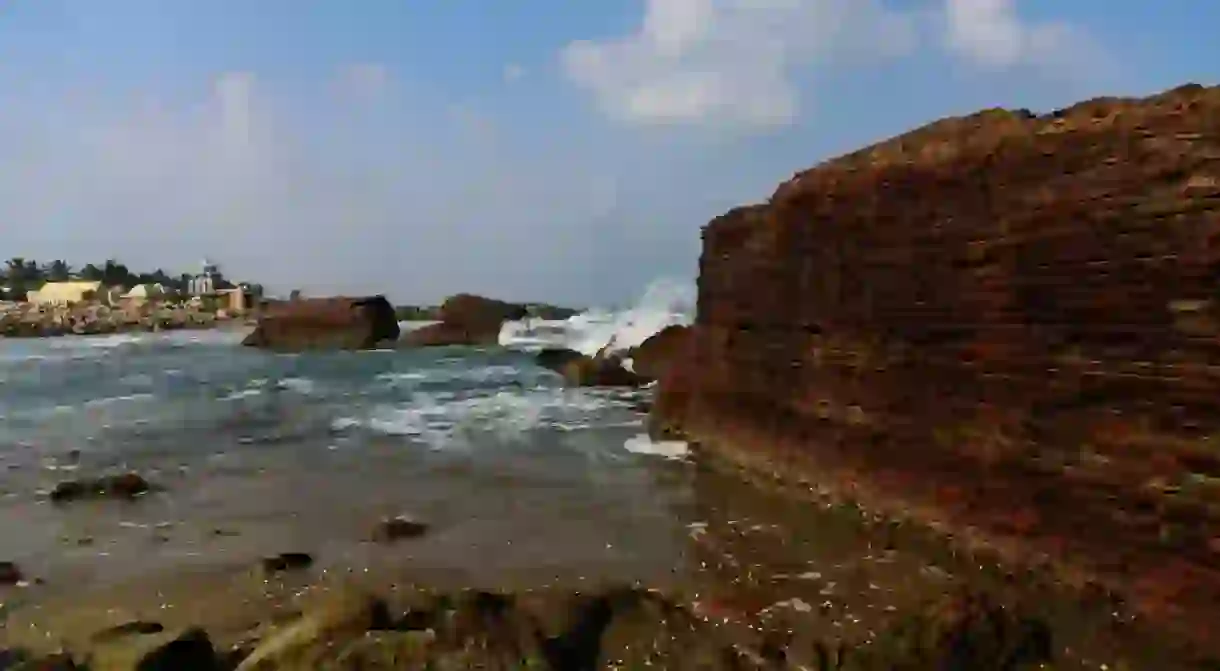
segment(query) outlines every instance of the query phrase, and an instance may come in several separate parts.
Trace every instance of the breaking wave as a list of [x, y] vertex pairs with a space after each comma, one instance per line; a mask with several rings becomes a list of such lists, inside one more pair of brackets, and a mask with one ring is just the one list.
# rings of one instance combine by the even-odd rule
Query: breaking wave
[[622, 311], [591, 310], [563, 320], [530, 319], [505, 323], [501, 330], [498, 342], [505, 347], [528, 351], [535, 351], [546, 348], [565, 348], [591, 356], [604, 349], [611, 352], [629, 349], [640, 344], [649, 337], [671, 325], [687, 325], [693, 322], [696, 290], [693, 282], [673, 279], [663, 279], [652, 282], [634, 306]]

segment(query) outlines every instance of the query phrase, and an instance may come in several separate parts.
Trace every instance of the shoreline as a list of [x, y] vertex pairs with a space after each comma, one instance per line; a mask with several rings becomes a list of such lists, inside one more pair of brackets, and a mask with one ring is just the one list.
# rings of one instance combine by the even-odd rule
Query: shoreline
[[[996, 603], [1005, 617], [1028, 618], [1050, 633], [1056, 668], [1189, 668], [1187, 653], [1156, 639], [1156, 628], [1117, 612], [1103, 597], [1088, 601], [1038, 572], [1011, 573], [989, 558], [959, 552], [936, 533], [865, 512], [856, 506], [808, 500], [786, 485], [761, 482], [702, 451], [690, 461], [658, 470], [690, 476], [695, 500], [683, 519], [692, 519], [681, 561], [672, 567], [670, 578], [633, 581], [588, 572], [577, 565], [553, 573], [543, 568], [516, 577], [456, 570], [439, 563], [408, 561], [428, 539], [406, 540], [389, 547], [352, 540], [381, 558], [353, 564], [336, 545], [315, 558], [314, 565], [270, 574], [251, 561], [219, 556], [211, 567], [169, 569], [113, 584], [88, 587], [59, 583], [57, 576], [1, 594], [18, 597], [5, 612], [0, 648], [20, 648], [43, 656], [67, 649], [77, 655], [109, 648], [103, 633], [139, 622], [154, 623], [164, 631], [154, 635], [124, 635], [121, 645], [142, 646], [164, 634], [202, 627], [218, 649], [249, 655], [317, 612], [313, 605], [349, 595], [376, 595], [398, 613], [421, 594], [443, 593], [452, 602], [483, 589], [521, 604], [547, 601], [543, 610], [563, 609], [576, 600], [633, 590], [653, 595], [664, 612], [679, 613], [716, 649], [755, 658], [763, 656], [776, 637], [797, 636], [787, 643], [788, 666], [766, 668], [800, 668], [827, 650], [861, 660], [903, 635], [903, 622], [941, 618], [944, 604], [979, 598]], [[363, 628], [338, 642], [321, 636], [301, 644], [312, 649], [353, 645], [366, 636]], [[633, 625], [647, 635], [672, 636], [672, 619]], [[476, 636], [489, 634], [484, 625], [477, 625]], [[725, 665], [699, 668], [756, 668]]]
[[[732, 436], [705, 437], [698, 432], [681, 435], [708, 467], [735, 474], [755, 487], [784, 491], [788, 497], [815, 505], [857, 508], [862, 517], [879, 517], [895, 527], [925, 538], [942, 552], [995, 568], [1001, 583], [1012, 587], [1025, 581], [1051, 585], [1061, 599], [1095, 605], [1128, 622], [1138, 622], [1147, 639], [1173, 654], [1205, 666], [1219, 659], [1220, 646], [1210, 634], [1206, 609], [1166, 613], [1167, 604], [1148, 605], [1139, 598], [1129, 576], [1107, 574], [1095, 565], [1096, 556], [1083, 557], [1055, 554], [1039, 543], [1040, 538], [998, 535], [976, 526], [955, 521], [935, 504], [898, 493], [883, 493], [884, 485], [869, 482], [871, 473], [819, 461], [816, 468], [807, 456], [794, 457], [786, 463], [775, 451], [742, 449], [736, 445], [752, 444], [739, 430]], [[771, 444], [784, 439], [775, 438], [760, 442]]]
[[102, 330], [91, 332], [74, 332], [70, 330], [51, 329], [38, 333], [20, 333], [16, 334], [0, 332], [0, 342], [7, 340], [27, 341], [71, 337], [88, 338], [136, 334], [151, 334], [184, 331], [202, 331], [251, 329], [256, 327], [257, 318], [244, 319], [219, 319], [210, 323], [177, 324], [155, 327], [139, 324], [119, 326], [109, 330]]

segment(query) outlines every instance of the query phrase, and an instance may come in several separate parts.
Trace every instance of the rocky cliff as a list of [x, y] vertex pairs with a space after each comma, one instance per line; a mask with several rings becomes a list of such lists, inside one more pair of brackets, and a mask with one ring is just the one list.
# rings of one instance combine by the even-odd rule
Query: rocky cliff
[[736, 462], [802, 477], [881, 508], [899, 510], [1017, 558], [1050, 557], [1055, 565], [1118, 590], [1144, 613], [1159, 616], [1200, 641], [1220, 611], [1220, 258], [1220, 89], [1190, 85], [1145, 99], [1096, 99], [1048, 115], [996, 110], [941, 121], [815, 167], [785, 182], [766, 203], [732, 210], [705, 227], [698, 285], [698, 313], [688, 349], [664, 379], [653, 414], [654, 428], [682, 432]]

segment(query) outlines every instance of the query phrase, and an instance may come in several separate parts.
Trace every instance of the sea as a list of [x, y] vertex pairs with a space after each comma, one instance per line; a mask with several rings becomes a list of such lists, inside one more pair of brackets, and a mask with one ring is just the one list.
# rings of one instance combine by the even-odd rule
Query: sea
[[[367, 541], [378, 519], [406, 515], [429, 525], [429, 533], [386, 561], [492, 581], [566, 572], [593, 573], [617, 579], [645, 579], [670, 571], [687, 530], [676, 510], [691, 499], [682, 474], [685, 444], [649, 441], [642, 425], [650, 390], [566, 389], [558, 375], [533, 363], [542, 347], [566, 347], [592, 354], [603, 347], [629, 348], [667, 325], [690, 322], [693, 290], [688, 282], [660, 281], [650, 286], [636, 305], [624, 310], [592, 310], [561, 321], [534, 320], [504, 324], [499, 346], [278, 354], [241, 347], [244, 329], [42, 339], [0, 339], [0, 557], [65, 582], [121, 580], [165, 569], [251, 561], [281, 552], [309, 552], [324, 566], [361, 567], [379, 559]], [[128, 471], [138, 472], [158, 488], [139, 502], [53, 505], [45, 494], [60, 481]], [[423, 324], [403, 322], [404, 331]]]

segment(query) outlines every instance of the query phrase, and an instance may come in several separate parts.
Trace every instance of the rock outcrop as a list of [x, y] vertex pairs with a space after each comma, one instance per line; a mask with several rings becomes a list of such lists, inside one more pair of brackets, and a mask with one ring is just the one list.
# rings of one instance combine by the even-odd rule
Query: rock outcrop
[[565, 349], [548, 349], [538, 353], [535, 360], [538, 365], [553, 370], [564, 378], [565, 385], [572, 387], [639, 387], [651, 381], [636, 374], [624, 366], [623, 356], [603, 353], [592, 356]]
[[1053, 639], [1043, 620], [986, 597], [969, 594], [935, 603], [880, 632], [872, 645], [817, 640], [784, 646], [784, 639], [796, 638], [792, 632], [742, 633], [708, 616], [709, 606], [663, 590], [609, 585], [592, 591], [530, 590], [517, 593], [468, 589], [456, 592], [401, 588], [393, 601], [349, 589], [316, 599], [296, 617], [282, 616], [275, 626], [261, 626], [231, 651], [217, 645], [205, 630], [196, 626], [175, 634], [151, 622], [137, 622], [108, 631], [84, 650], [60, 651], [49, 657], [21, 649], [0, 650], [0, 662], [21, 669], [131, 669], [269, 671], [328, 669], [339, 671], [391, 671], [401, 669], [530, 669], [558, 671], [651, 667], [681, 671], [834, 669], [973, 670], [1045, 668], [1056, 659]]
[[663, 378], [671, 362], [678, 358], [688, 343], [689, 327], [680, 325], [673, 325], [665, 328], [648, 338], [638, 346], [629, 350], [625, 355], [631, 359], [631, 368], [639, 376], [651, 381]]
[[459, 294], [447, 298], [439, 309], [439, 322], [406, 333], [399, 341], [399, 346], [412, 347], [457, 345], [482, 346], [498, 344], [500, 330], [505, 322], [522, 319], [529, 315], [524, 305], [468, 294]]
[[1144, 613], [1206, 643], [1208, 626], [1220, 618], [1220, 375], [1220, 90], [1191, 85], [1145, 99], [1096, 99], [1044, 116], [997, 110], [942, 121], [823, 164], [790, 179], [764, 204], [738, 208], [712, 221], [704, 230], [695, 325], [677, 363], [666, 372], [651, 419], [657, 432], [681, 432], [734, 462], [807, 479], [882, 509], [898, 510], [1019, 559], [1036, 556], [1117, 589]]
[[568, 386], [618, 386], [639, 387], [660, 379], [668, 368], [670, 362], [676, 359], [686, 345], [689, 328], [684, 326], [670, 326], [651, 336], [638, 346], [621, 351], [614, 351], [604, 348], [592, 356], [571, 350], [559, 348], [545, 349], [536, 355], [535, 360], [538, 365], [552, 370], [563, 376]]
[[280, 351], [295, 351], [321, 349], [338, 350], [356, 350], [376, 348], [380, 343], [396, 341], [400, 334], [393, 307], [383, 295], [367, 297], [342, 297], [307, 299], [267, 304], [259, 318], [257, 327], [242, 343], [247, 346]]

